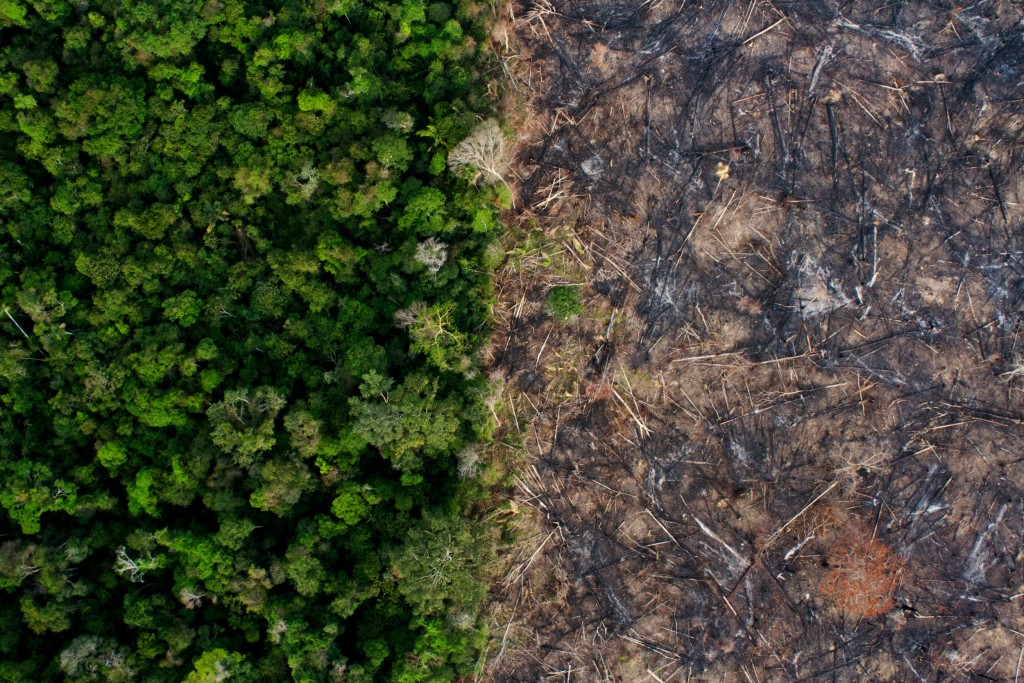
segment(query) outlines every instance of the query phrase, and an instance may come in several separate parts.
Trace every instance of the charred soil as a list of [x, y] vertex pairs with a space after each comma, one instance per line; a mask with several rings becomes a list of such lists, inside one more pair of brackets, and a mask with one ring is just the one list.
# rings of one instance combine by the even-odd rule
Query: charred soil
[[[498, 681], [1017, 680], [1024, 657], [1024, 556], [1020, 555], [1024, 492], [1023, 200], [1024, 54], [1021, 7], [1015, 3], [656, 2], [541, 0], [515, 7], [497, 39], [523, 99], [513, 235], [500, 281], [492, 369], [505, 380], [500, 447], [511, 464], [521, 536], [519, 554], [494, 597], [496, 643], [485, 677]], [[554, 287], [578, 287], [584, 311], [565, 320], [551, 314], [548, 298]]]

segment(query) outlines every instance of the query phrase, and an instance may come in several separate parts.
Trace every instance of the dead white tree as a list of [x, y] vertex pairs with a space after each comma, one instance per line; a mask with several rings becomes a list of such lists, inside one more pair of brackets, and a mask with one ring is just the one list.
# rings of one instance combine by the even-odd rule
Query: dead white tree
[[187, 609], [192, 610], [202, 605], [202, 601], [206, 596], [206, 592], [197, 592], [187, 588], [183, 588], [179, 593], [179, 599]]
[[268, 628], [268, 636], [272, 643], [276, 644], [280, 643], [283, 635], [285, 633], [289, 630], [289, 627], [285, 620], [279, 619]]
[[115, 572], [121, 575], [128, 575], [131, 582], [135, 583], [142, 582], [144, 578], [145, 571], [157, 566], [150, 556], [142, 560], [137, 561], [128, 556], [125, 546], [121, 546], [116, 549], [116, 562], [114, 568]]
[[477, 171], [472, 180], [474, 184], [483, 179], [491, 183], [500, 182], [507, 184], [504, 179], [512, 160], [510, 141], [501, 130], [497, 120], [489, 119], [482, 123], [467, 137], [452, 149], [449, 155], [448, 164], [451, 169], [471, 168]]
[[320, 176], [319, 171], [308, 161], [304, 163], [302, 170], [293, 178], [293, 183], [299, 188], [299, 192], [304, 200], [309, 200], [315, 193], [319, 186], [320, 180]]
[[434, 237], [429, 237], [425, 241], [418, 244], [415, 256], [416, 261], [425, 266], [427, 270], [435, 275], [443, 265], [447, 262], [448, 256], [448, 245], [438, 240]]
[[472, 446], [468, 446], [457, 454], [458, 465], [457, 470], [460, 478], [466, 480], [475, 478], [479, 472], [480, 466], [480, 453], [478, 449]]

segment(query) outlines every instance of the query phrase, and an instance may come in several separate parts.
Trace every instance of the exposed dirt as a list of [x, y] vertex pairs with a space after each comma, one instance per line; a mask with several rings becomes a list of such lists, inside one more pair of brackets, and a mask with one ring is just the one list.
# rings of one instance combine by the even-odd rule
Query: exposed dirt
[[[1021, 539], [1024, 517], [1024, 348], [1020, 339], [1024, 293], [1022, 182], [1024, 111], [1024, 15], [1018, 3], [667, 2], [545, 0], [517, 7], [498, 39], [509, 47], [507, 66], [524, 95], [515, 238], [501, 281], [492, 367], [506, 379], [503, 437], [509, 453], [520, 447], [515, 505], [522, 515], [523, 547], [494, 601], [494, 630], [501, 643], [484, 676], [495, 681], [857, 681], [1018, 680], [1024, 673], [1024, 572]], [[560, 324], [545, 312], [545, 294], [554, 284], [579, 286], [587, 312]]]

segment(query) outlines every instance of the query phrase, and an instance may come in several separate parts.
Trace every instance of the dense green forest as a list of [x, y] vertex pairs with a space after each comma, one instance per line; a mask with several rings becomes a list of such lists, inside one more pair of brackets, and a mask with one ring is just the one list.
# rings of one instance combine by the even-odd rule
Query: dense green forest
[[474, 445], [490, 437], [493, 404], [476, 356], [485, 334], [499, 212], [508, 195], [499, 184], [476, 184], [472, 168], [449, 169], [449, 152], [486, 119], [491, 102], [486, 82], [486, 9], [470, 0], [0, 0], [0, 326], [0, 681], [445, 681], [473, 671], [487, 636], [478, 615], [495, 538], [473, 511], [487, 495]]

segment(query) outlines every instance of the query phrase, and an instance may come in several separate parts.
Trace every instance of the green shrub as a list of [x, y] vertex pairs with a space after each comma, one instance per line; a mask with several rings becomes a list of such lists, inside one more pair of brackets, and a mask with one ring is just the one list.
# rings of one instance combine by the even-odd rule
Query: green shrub
[[555, 286], [549, 292], [547, 298], [547, 312], [556, 319], [563, 322], [573, 319], [584, 311], [584, 307], [578, 286]]

